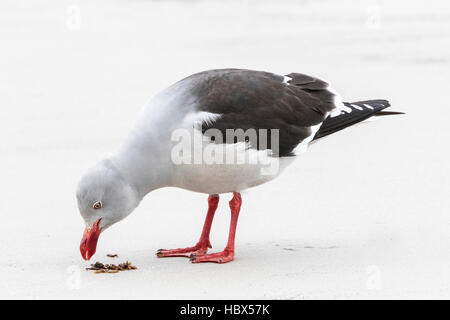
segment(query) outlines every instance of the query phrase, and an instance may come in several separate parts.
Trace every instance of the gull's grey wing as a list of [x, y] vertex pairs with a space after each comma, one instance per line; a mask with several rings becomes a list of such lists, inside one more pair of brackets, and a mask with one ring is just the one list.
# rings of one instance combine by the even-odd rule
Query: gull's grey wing
[[[279, 130], [279, 156], [286, 156], [291, 155], [296, 146], [314, 134], [312, 127], [320, 125], [335, 107], [335, 95], [328, 89], [328, 84], [322, 80], [302, 74], [294, 73], [282, 76], [267, 72], [238, 69], [221, 69], [202, 72], [189, 77], [194, 84], [191, 91], [194, 95], [199, 112], [206, 112], [219, 115], [214, 121], [203, 122], [202, 129], [204, 133], [209, 129], [219, 129], [225, 138], [225, 129], [256, 129]], [[264, 148], [258, 143], [255, 148]], [[267, 148], [271, 148], [270, 139]], [[225, 141], [231, 143], [237, 141]]]

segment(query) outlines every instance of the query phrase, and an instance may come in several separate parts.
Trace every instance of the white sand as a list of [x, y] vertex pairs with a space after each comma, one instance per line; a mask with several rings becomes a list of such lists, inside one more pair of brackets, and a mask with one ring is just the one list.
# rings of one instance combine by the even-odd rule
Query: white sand
[[[450, 298], [450, 242], [449, 157], [450, 9], [446, 1], [395, 1], [276, 1], [238, 1], [223, 8], [220, 1], [32, 1], [2, 0], [0, 4], [0, 153], [0, 298], [279, 298], [296, 299], [329, 298]], [[238, 229], [236, 261], [223, 265], [208, 264], [194, 265], [182, 258], [156, 259], [156, 249], [186, 246], [196, 243], [206, 210], [206, 196], [175, 189], [161, 189], [149, 195], [133, 215], [102, 234], [94, 261], [132, 261], [140, 270], [109, 275], [88, 273], [78, 250], [83, 224], [76, 207], [74, 192], [78, 178], [87, 167], [116, 148], [127, 132], [145, 100], [160, 89], [185, 76], [198, 71], [224, 67], [240, 67], [286, 73], [297, 71], [325, 78], [348, 100], [388, 98], [395, 109], [407, 112], [406, 116], [387, 117], [345, 130], [315, 144], [276, 181], [242, 194], [244, 201]], [[212, 240], [215, 251], [225, 246], [229, 220], [228, 195], [224, 196], [213, 225]], [[119, 260], [104, 257], [108, 253], [119, 253]], [[78, 9], [82, 15], [78, 25], [76, 16]]]

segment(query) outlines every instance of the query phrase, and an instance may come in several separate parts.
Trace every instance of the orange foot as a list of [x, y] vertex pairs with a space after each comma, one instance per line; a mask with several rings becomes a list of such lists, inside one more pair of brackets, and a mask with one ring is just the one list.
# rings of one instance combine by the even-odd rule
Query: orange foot
[[157, 257], [190, 257], [194, 254], [195, 255], [205, 255], [210, 247], [212, 246], [208, 243], [209, 244], [199, 244], [199, 243], [192, 247], [173, 249], [160, 249], [156, 252]]
[[193, 263], [211, 262], [216, 263], [224, 263], [232, 261], [234, 258], [234, 251], [229, 249], [225, 249], [224, 251], [216, 253], [208, 254], [203, 254], [193, 253], [190, 257], [190, 261]]

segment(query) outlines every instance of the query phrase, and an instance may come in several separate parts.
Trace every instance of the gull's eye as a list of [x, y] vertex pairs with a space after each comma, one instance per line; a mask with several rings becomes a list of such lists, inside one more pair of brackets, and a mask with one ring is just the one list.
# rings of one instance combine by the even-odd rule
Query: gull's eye
[[100, 201], [98, 201], [93, 204], [93, 209], [97, 210], [98, 209], [102, 208], [102, 202]]

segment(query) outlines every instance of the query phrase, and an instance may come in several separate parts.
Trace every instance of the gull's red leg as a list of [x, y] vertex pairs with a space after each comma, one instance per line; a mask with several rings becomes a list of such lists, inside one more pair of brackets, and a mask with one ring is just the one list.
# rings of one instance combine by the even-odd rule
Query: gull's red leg
[[234, 260], [235, 237], [238, 218], [242, 201], [240, 193], [234, 191], [232, 200], [229, 203], [231, 211], [231, 218], [229, 234], [227, 246], [225, 248], [222, 252], [215, 253], [209, 254], [193, 253], [190, 259], [192, 263], [206, 262], [225, 263]]
[[210, 240], [209, 238], [211, 227], [215, 212], [217, 208], [219, 200], [219, 195], [210, 195], [208, 198], [208, 210], [200, 238], [196, 245], [192, 247], [173, 249], [159, 249], [156, 254], [159, 257], [189, 257], [193, 254], [205, 254], [209, 248], [211, 248]]

